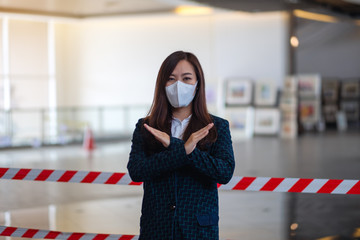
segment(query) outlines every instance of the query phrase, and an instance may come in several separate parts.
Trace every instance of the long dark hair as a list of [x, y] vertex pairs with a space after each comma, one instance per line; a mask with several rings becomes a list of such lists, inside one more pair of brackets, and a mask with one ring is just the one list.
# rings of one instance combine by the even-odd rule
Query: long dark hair
[[[145, 120], [146, 123], [159, 130], [165, 132], [171, 136], [172, 107], [167, 98], [165, 89], [167, 81], [178, 63], [182, 60], [188, 61], [194, 68], [196, 76], [198, 82], [195, 96], [192, 102], [192, 117], [184, 133], [183, 138], [185, 142], [190, 136], [194, 132], [204, 127], [213, 121], [207, 109], [205, 91], [205, 81], [203, 71], [199, 61], [195, 55], [188, 52], [178, 51], [171, 54], [165, 59], [160, 68], [157, 78], [153, 102], [149, 112]], [[208, 135], [198, 143], [197, 147], [204, 151], [212, 143], [216, 141], [217, 133], [215, 126], [210, 129], [210, 130]], [[144, 135], [150, 141], [146, 141], [147, 149], [151, 152], [156, 152], [161, 149], [161, 144], [150, 133], [143, 129]]]

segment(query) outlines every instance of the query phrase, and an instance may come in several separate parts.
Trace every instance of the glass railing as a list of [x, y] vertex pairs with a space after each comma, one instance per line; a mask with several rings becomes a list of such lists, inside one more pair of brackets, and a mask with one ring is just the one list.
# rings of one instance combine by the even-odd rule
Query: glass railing
[[48, 109], [13, 109], [8, 111], [0, 110], [0, 148], [8, 147], [29, 146], [37, 147], [37, 146], [57, 144], [67, 144], [79, 142], [83, 140], [85, 128], [89, 127], [92, 131], [96, 139], [103, 140], [115, 140], [119, 139], [130, 138], [136, 123], [139, 118], [146, 116], [150, 106], [142, 105], [128, 105], [130, 106], [82, 107], [63, 107], [52, 110]]

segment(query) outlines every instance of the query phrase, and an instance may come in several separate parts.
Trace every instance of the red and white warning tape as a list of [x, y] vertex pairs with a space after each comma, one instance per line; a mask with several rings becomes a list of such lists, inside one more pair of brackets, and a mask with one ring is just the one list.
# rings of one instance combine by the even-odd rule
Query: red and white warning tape
[[81, 233], [76, 233], [64, 232], [44, 230], [34, 229], [20, 228], [12, 227], [0, 226], [0, 236], [17, 237], [22, 238], [45, 239], [51, 239], [74, 240], [80, 240], [78, 239], [85, 240], [137, 240], [139, 236], [135, 235], [129, 235], [107, 234], [103, 234]]
[[60, 182], [81, 183], [104, 184], [131, 185], [141, 185], [141, 182], [133, 182], [130, 177], [128, 173], [105, 172], [83, 171], [56, 170], [42, 169], [0, 168], [0, 179], [17, 180], [41, 181], [52, 182]]
[[218, 189], [225, 190], [233, 190], [256, 191], [284, 192], [311, 193], [345, 194], [360, 194], [360, 180], [347, 180], [325, 179], [316, 179], [294, 178], [281, 178], [259, 177], [233, 177], [228, 184], [224, 185], [219, 185]]
[[[291, 178], [250, 177], [238, 177], [234, 176], [228, 184], [224, 185], [219, 184], [218, 187], [221, 190], [232, 190], [255, 191], [287, 192], [310, 193], [348, 194], [360, 194], [360, 180], [321, 179]], [[57, 182], [85, 183], [100, 184], [134, 185], [141, 185], [141, 182], [133, 182], [128, 173], [104, 172], [80, 171], [57, 170], [41, 169], [0, 168], [0, 179]]]
[[[64, 232], [44, 230], [34, 229], [20, 228], [12, 227], [0, 226], [0, 236], [15, 237], [23, 238], [40, 239], [50, 239], [73, 240], [129, 240], [138, 240], [140, 236], [136, 235], [130, 235], [108, 234], [84, 233], [80, 233]], [[221, 239], [224, 240], [226, 239]]]

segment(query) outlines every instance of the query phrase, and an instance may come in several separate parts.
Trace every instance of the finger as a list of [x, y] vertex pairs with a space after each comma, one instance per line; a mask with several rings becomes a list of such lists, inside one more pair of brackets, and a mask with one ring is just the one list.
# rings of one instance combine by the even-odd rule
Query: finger
[[144, 126], [148, 131], [152, 133], [153, 128], [146, 124], [144, 124]]
[[193, 139], [196, 143], [200, 141], [202, 139], [208, 135], [209, 131], [207, 129], [203, 129], [199, 131], [195, 134], [194, 133]]
[[209, 130], [214, 126], [214, 123], [209, 123], [211, 124], [209, 124], [205, 127], [208, 131]]
[[199, 132], [205, 130], [210, 130], [214, 125], [215, 124], [211, 123], [207, 125], [206, 126], [199, 130], [197, 131]]
[[205, 132], [207, 132], [215, 125], [212, 123], [211, 123], [201, 129], [194, 133], [196, 135], [203, 135], [205, 133], [207, 134], [205, 135], [209, 134]]
[[163, 132], [159, 130], [149, 126], [150, 125], [144, 124], [144, 127], [158, 140], [166, 147], [170, 144], [170, 139], [169, 135], [164, 132]]
[[156, 129], [146, 124], [144, 124], [145, 128], [152, 134], [156, 137], [159, 136], [159, 131]]

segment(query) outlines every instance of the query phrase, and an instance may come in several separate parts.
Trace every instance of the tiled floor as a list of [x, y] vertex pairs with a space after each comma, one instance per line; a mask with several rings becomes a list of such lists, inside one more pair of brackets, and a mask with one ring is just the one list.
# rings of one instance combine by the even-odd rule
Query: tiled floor
[[[0, 180], [0, 225], [68, 231], [102, 233], [129, 234], [138, 234], [142, 188], [134, 186], [108, 186], [104, 185], [38, 182]], [[220, 191], [220, 234], [222, 239], [245, 240], [328, 239], [360, 239], [360, 195], [299, 194], [259, 192]], [[349, 179], [360, 179], [360, 132], [343, 134], [335, 133], [306, 135], [296, 140], [284, 140], [272, 137], [258, 137], [248, 140], [234, 140], [234, 147], [236, 158], [235, 176], [295, 177]], [[0, 151], [0, 167], [43, 168], [77, 170], [112, 171], [125, 172], [131, 143], [128, 141], [97, 146], [91, 157], [79, 146], [20, 150], [14, 151]]]

